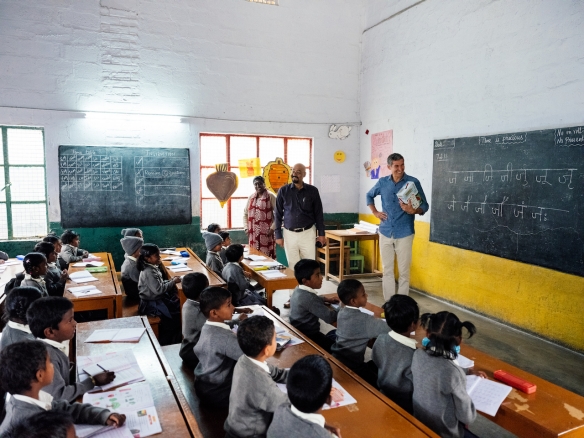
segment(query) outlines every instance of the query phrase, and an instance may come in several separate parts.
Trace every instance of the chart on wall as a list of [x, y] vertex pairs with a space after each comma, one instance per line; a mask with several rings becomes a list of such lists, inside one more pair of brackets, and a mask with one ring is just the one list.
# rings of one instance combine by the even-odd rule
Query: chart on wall
[[[568, 273], [584, 276], [584, 126], [435, 140], [433, 147], [433, 175], [430, 240], [436, 242], [541, 266]], [[505, 273], [500, 277], [504, 281]]]
[[59, 163], [61, 226], [65, 228], [88, 227], [190, 224], [192, 219], [191, 202], [190, 161], [188, 148], [149, 148], [127, 147], [75, 146], [63, 145], [59, 147]]

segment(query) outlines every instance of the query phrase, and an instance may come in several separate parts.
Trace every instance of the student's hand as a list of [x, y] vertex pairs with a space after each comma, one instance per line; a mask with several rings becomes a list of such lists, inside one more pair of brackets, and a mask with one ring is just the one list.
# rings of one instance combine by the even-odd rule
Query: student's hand
[[325, 423], [324, 428], [338, 437], [338, 438], [342, 438], [341, 436], [340, 429], [331, 425]]
[[253, 313], [253, 310], [249, 308], [243, 307], [241, 308], [235, 308], [234, 310], [236, 313], [249, 314]]
[[83, 257], [86, 258], [88, 258], [89, 254], [89, 253], [88, 251], [84, 251], [83, 253]]
[[488, 377], [486, 373], [483, 371], [476, 371], [472, 370], [473, 374], [478, 376], [484, 379], [486, 379]]
[[250, 272], [244, 271], [243, 273], [246, 278], [251, 279], [252, 275]]
[[100, 373], [93, 376], [96, 386], [101, 386], [106, 385], [112, 382], [115, 378], [115, 373], [111, 371], [107, 371], [107, 372]]
[[65, 281], [69, 278], [67, 270], [63, 270], [61, 274], [60, 279], [61, 281]]
[[5, 263], [5, 260], [0, 259], [0, 265]]
[[124, 414], [114, 413], [107, 418], [106, 424], [109, 426], [121, 427], [124, 424], [126, 420], [126, 416]]
[[284, 239], [282, 238], [280, 239], [276, 239], [276, 244], [282, 247], [284, 247]]
[[240, 321], [242, 321], [248, 318], [247, 314], [243, 313], [245, 314], [241, 314], [238, 319]]
[[176, 276], [171, 279], [171, 281], [172, 281], [176, 284], [180, 283], [181, 282], [181, 278], [182, 277]]

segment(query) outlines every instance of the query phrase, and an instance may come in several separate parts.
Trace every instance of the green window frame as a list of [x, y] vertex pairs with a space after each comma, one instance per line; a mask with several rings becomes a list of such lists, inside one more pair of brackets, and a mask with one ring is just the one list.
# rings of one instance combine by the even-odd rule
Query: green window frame
[[[48, 200], [46, 178], [46, 161], [44, 128], [40, 127], [10, 126], [0, 125], [2, 154], [0, 164], [0, 240], [6, 240], [27, 239], [41, 237], [48, 233]], [[20, 133], [16, 130], [29, 130], [40, 131], [40, 143], [34, 142], [33, 146], [36, 154], [41, 150], [43, 155], [42, 162], [38, 158], [27, 163], [22, 158], [22, 154], [14, 163], [10, 163], [11, 153], [11, 148], [20, 148], [26, 152], [27, 144], [19, 144], [15, 139], [11, 139], [12, 129], [16, 138]], [[43, 172], [27, 172], [28, 169], [39, 169]], [[33, 207], [43, 205], [44, 212], [39, 208]], [[15, 149], [12, 149], [12, 155], [16, 157]], [[32, 194], [27, 196], [29, 187]]]

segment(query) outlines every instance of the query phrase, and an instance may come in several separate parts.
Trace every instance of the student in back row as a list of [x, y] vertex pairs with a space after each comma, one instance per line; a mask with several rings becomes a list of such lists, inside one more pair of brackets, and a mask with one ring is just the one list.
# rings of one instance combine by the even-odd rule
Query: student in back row
[[223, 240], [220, 235], [213, 232], [207, 232], [202, 233], [205, 243], [207, 250], [206, 263], [207, 267], [213, 271], [221, 277], [224, 266], [224, 264], [221, 258], [220, 253], [222, 246]]
[[121, 267], [121, 279], [124, 291], [128, 297], [137, 299], [139, 296], [138, 284], [139, 282], [140, 272], [137, 266], [137, 260], [144, 242], [142, 238], [135, 236], [126, 236], [121, 239], [120, 242], [124, 250], [124, 261]]
[[27, 340], [35, 340], [30, 330], [26, 313], [31, 304], [42, 297], [41, 293], [38, 289], [30, 287], [16, 287], [7, 293], [4, 305], [5, 308], [4, 321], [8, 323], [2, 332], [0, 339], [0, 351], [14, 343]]
[[57, 258], [56, 265], [57, 268], [62, 271], [68, 269], [68, 264], [63, 259], [61, 255], [62, 245], [60, 238], [52, 234], [45, 236], [42, 241], [45, 242], [52, 243], [54, 246], [58, 256]]
[[233, 295], [233, 303], [235, 306], [246, 305], [266, 305], [266, 300], [262, 298], [251, 284], [249, 280], [252, 276], [248, 272], [244, 271], [240, 263], [243, 259], [244, 249], [241, 244], [232, 244], [227, 249], [225, 253], [228, 262], [224, 267], [222, 271], [222, 278], [228, 283], [228, 287]]
[[61, 270], [57, 265], [57, 261], [58, 255], [53, 244], [48, 242], [40, 242], [35, 245], [34, 251], [42, 254], [46, 257], [47, 263], [47, 271], [44, 277], [47, 291], [49, 296], [63, 296], [65, 291], [65, 286], [66, 282], [69, 278], [67, 270]]
[[67, 268], [70, 263], [81, 261], [89, 256], [89, 252], [85, 250], [79, 248], [80, 242], [80, 235], [72, 230], [67, 230], [61, 235], [62, 248], [60, 254], [63, 260], [67, 264]]

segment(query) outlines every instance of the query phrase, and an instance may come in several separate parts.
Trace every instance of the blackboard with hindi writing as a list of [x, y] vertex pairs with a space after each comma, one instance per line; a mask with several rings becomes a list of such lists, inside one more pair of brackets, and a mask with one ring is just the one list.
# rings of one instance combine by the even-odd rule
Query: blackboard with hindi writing
[[430, 241], [537, 265], [584, 277], [584, 126], [573, 127], [470, 137], [435, 140], [433, 150], [433, 175]]
[[152, 148], [128, 147], [73, 146], [59, 146], [59, 165], [61, 226], [65, 228], [90, 227], [190, 224], [192, 220], [191, 203], [190, 163], [189, 150], [184, 148]]

